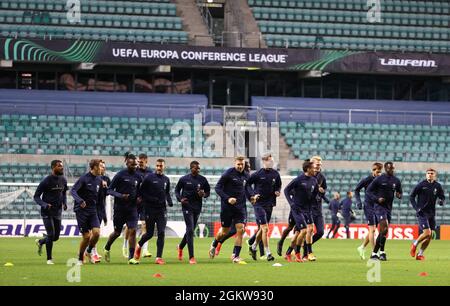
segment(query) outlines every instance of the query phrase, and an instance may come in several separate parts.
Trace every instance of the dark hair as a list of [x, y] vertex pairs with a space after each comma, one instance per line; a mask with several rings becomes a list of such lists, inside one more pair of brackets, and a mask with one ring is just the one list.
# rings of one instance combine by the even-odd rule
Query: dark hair
[[251, 166], [250, 162], [246, 161], [245, 162], [244, 167], [244, 171], [249, 172], [250, 172], [251, 168]]
[[190, 164], [190, 168], [191, 170], [194, 166], [198, 166], [199, 164], [199, 162], [197, 161], [192, 161]]
[[264, 161], [267, 161], [271, 156], [272, 158], [272, 154], [271, 153], [267, 153], [263, 155], [262, 155], [261, 159]]
[[393, 162], [392, 161], [388, 161], [384, 164], [384, 168], [385, 168], [389, 165], [393, 166]]
[[58, 163], [62, 163], [62, 161], [60, 160], [52, 160], [51, 163], [51, 169], [55, 168], [56, 167]]
[[309, 168], [310, 169], [312, 166], [313, 168], [313, 163], [308, 159], [309, 160], [305, 160], [302, 166], [303, 172], [307, 172]]
[[100, 163], [104, 162], [100, 159], [93, 159], [89, 162], [89, 166], [91, 170], [100, 165]]
[[126, 162], [129, 157], [129, 155], [132, 153], [128, 151], [124, 154], [124, 162]]
[[127, 161], [131, 159], [132, 160], [136, 160], [136, 156], [133, 154], [128, 154], [128, 156], [126, 160]]
[[144, 153], [140, 153], [142, 154], [139, 154], [138, 158], [139, 156], [139, 159], [148, 159], [148, 156]]
[[157, 159], [156, 162], [159, 163], [165, 163], [165, 160], [160, 158], [161, 159]]

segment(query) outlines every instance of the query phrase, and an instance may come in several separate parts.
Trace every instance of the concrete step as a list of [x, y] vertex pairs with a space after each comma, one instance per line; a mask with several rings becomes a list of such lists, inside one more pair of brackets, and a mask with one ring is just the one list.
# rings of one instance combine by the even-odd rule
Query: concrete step
[[181, 17], [184, 29], [188, 34], [191, 45], [210, 46], [214, 46], [213, 40], [203, 19], [195, 0], [172, 0], [172, 2], [176, 4], [177, 8], [177, 15]]

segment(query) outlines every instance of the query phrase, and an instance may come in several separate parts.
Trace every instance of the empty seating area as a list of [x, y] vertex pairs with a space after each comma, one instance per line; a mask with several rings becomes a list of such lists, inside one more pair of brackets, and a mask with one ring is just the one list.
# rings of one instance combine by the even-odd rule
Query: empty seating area
[[[126, 151], [139, 152], [145, 152], [150, 156], [174, 156], [170, 150], [172, 140], [175, 136], [170, 135], [172, 125], [176, 122], [185, 122], [193, 126], [193, 120], [185, 119], [162, 118], [112, 117], [36, 115], [16, 115], [2, 114], [0, 118], [0, 153], [25, 154], [46, 154], [120, 156]], [[192, 133], [192, 143], [195, 141]]]
[[294, 122], [280, 122], [280, 132], [285, 138], [286, 142], [291, 148], [295, 158], [303, 159], [315, 154], [319, 154], [329, 160], [343, 160], [364, 161], [387, 160], [410, 162], [450, 162], [450, 126], [375, 124], [357, 124], [335, 123], [305, 122]]
[[82, 39], [123, 41], [167, 43], [186, 43], [188, 38], [187, 33], [183, 31], [181, 19], [176, 14], [176, 5], [165, 0], [147, 2], [141, 1], [92, 1], [82, 2], [80, 8], [80, 15], [70, 13], [76, 8], [66, 8], [66, 2], [61, 0], [57, 1], [31, 0], [14, 0], [0, 3], [0, 34], [7, 37]]
[[378, 16], [370, 15], [374, 8], [367, 7], [367, 1], [355, 0], [334, 1], [330, 0], [313, 1], [301, 0], [290, 0], [286, 1], [272, 0], [248, 0], [250, 6], [269, 47], [297, 47], [304, 48], [319, 47], [327, 49], [345, 49], [366, 51], [370, 50], [428, 52], [447, 52], [450, 48], [449, 38], [450, 4], [444, 1], [382, 1], [379, 19], [370, 19]]

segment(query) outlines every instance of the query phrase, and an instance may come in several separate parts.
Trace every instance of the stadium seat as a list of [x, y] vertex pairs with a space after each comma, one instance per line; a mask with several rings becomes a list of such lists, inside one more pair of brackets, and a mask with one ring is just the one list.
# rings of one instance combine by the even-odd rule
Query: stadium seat
[[[49, 2], [29, 0], [20, 1], [13, 0], [3, 3], [0, 7], [0, 35], [5, 36], [14, 36], [36, 38], [43, 38], [48, 35], [54, 37], [70, 39], [76, 38], [93, 39], [125, 40], [132, 41], [137, 39], [132, 33], [137, 30], [141, 31], [137, 40], [159, 42], [163, 41], [174, 43], [187, 43], [187, 33], [182, 32], [183, 27], [180, 18], [176, 16], [176, 8], [175, 4], [162, 1], [153, 2], [129, 1], [125, 2], [113, 1], [91, 1], [87, 4], [81, 6], [83, 17], [80, 23], [76, 24], [70, 23], [66, 15], [65, 2]], [[38, 10], [40, 14], [36, 14], [34, 10]], [[152, 31], [158, 28], [158, 32]], [[127, 32], [126, 29], [133, 29]]]
[[[292, 147], [294, 155], [299, 156], [304, 150], [310, 148], [314, 149], [319, 147], [326, 148], [324, 152], [328, 157], [328, 159], [340, 159], [344, 153], [344, 159], [353, 160], [374, 160], [374, 150], [381, 154], [386, 154], [387, 158], [391, 158], [398, 161], [438, 161], [445, 162], [448, 156], [440, 153], [450, 149], [450, 139], [447, 137], [436, 136], [432, 138], [425, 136], [419, 140], [415, 135], [423, 129], [423, 126], [382, 125], [364, 124], [339, 124], [339, 128], [334, 130], [331, 134], [327, 124], [315, 122], [301, 126], [297, 126], [295, 122], [288, 122], [286, 126], [295, 127], [290, 133], [285, 129], [280, 130], [286, 139], [287, 144]], [[400, 152], [394, 153], [390, 152], [391, 147], [388, 147], [382, 139], [379, 139], [382, 131], [384, 138], [394, 137], [395, 133], [398, 133], [399, 128], [405, 130], [400, 133], [406, 133], [394, 149]], [[450, 132], [447, 126], [432, 126], [430, 133]], [[314, 139], [315, 134], [323, 135], [321, 139]], [[329, 145], [328, 142], [336, 142], [336, 145]], [[438, 146], [435, 141], [439, 141], [442, 144]], [[354, 151], [359, 156], [352, 156]], [[370, 154], [366, 153], [370, 147]], [[358, 132], [363, 131], [363, 134]]]
[[[395, 51], [400, 49], [415, 52], [423, 52], [427, 50], [437, 52], [446, 52], [449, 48], [447, 25], [449, 21], [448, 7], [442, 8], [440, 1], [431, 1], [428, 6], [413, 5], [402, 5], [400, 1], [394, 1], [388, 6], [389, 10], [382, 14], [383, 24], [367, 22], [367, 8], [361, 3], [346, 0], [336, 3], [329, 1], [310, 2], [306, 1], [270, 1], [266, 2], [252, 1], [249, 4], [268, 45], [280, 47], [286, 46], [293, 47], [311, 47], [309, 38], [298, 34], [331, 36], [325, 39], [322, 48], [364, 50], [378, 50]], [[375, 40], [375, 44], [369, 42]], [[354, 39], [365, 39], [362, 41]]]

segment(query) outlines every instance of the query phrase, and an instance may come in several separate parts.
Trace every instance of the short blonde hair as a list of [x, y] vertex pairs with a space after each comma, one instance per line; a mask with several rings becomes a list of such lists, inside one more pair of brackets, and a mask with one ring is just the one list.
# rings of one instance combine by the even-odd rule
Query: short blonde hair
[[313, 156], [309, 159], [312, 161], [314, 160], [318, 161], [322, 161], [322, 160], [321, 156], [317, 155]]
[[272, 154], [270, 153], [266, 153], [262, 155], [261, 159], [265, 161], [272, 157]]

